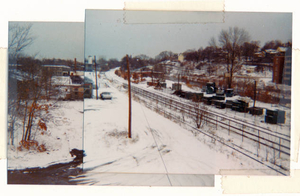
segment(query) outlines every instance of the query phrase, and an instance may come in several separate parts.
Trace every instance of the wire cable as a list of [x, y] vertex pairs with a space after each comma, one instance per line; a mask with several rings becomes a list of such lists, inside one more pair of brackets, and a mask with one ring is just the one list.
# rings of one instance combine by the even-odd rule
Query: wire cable
[[158, 146], [156, 139], [150, 126], [149, 122], [145, 113], [143, 109], [143, 107], [141, 103], [140, 105], [142, 110], [147, 123], [150, 131], [152, 135], [153, 138], [158, 150], [160, 156], [162, 161], [165, 168], [167, 177], [170, 184], [172, 187], [172, 183], [169, 177], [169, 173], [167, 169], [166, 165], [164, 161], [161, 153]]

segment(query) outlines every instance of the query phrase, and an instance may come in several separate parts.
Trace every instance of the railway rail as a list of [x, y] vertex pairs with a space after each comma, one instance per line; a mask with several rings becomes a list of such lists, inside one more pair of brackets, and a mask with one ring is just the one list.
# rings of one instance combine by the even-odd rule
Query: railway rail
[[[225, 139], [217, 134], [212, 133], [198, 129], [195, 126], [191, 125], [191, 121], [187, 121], [182, 118], [183, 113], [184, 114], [191, 118], [204, 109], [197, 107], [191, 101], [161, 92], [157, 91], [153, 91], [133, 84], [131, 87], [132, 92], [137, 96], [144, 99], [146, 106], [167, 117], [184, 124], [193, 130], [199, 132], [241, 154], [264, 165], [282, 175], [289, 175], [289, 166], [283, 166], [275, 160], [282, 159], [289, 161], [290, 157], [290, 136], [267, 128], [237, 119], [212, 111], [206, 111], [207, 114], [205, 118], [206, 123], [216, 127], [217, 130], [227, 131], [228, 136], [234, 135], [235, 141], [229, 141]], [[256, 146], [256, 150], [251, 149], [247, 149], [247, 145], [241, 145], [246, 142], [250, 143], [250, 146]], [[118, 83], [122, 84], [124, 88], [128, 88], [127, 84], [120, 81]], [[262, 157], [263, 151], [268, 152], [266, 157]], [[272, 152], [272, 157], [268, 157], [268, 153]], [[240, 137], [241, 141], [237, 142]]]
[[[289, 175], [289, 169], [284, 167], [280, 164], [276, 163], [276, 159], [280, 159], [282, 158], [288, 160], [290, 157], [290, 137], [282, 133], [270, 130], [266, 128], [226, 116], [213, 111], [206, 111], [205, 122], [216, 127], [217, 130], [227, 130], [228, 135], [235, 134], [235, 138], [240, 137], [242, 143], [246, 142], [257, 146], [256, 150], [248, 149], [237, 142], [227, 141], [215, 134], [213, 134], [203, 131], [192, 126], [190, 121], [183, 120], [180, 116], [184, 114], [189, 117], [193, 118], [204, 110], [189, 101], [159, 92], [150, 91], [150, 90], [132, 85], [132, 92], [136, 95], [152, 101], [152, 108], [166, 117], [174, 119], [178, 122], [185, 124], [192, 129], [196, 130], [240, 153], [270, 168], [283, 175]], [[262, 151], [272, 152], [273, 156], [273, 160], [270, 157], [268, 161], [262, 161]], [[123, 83], [123, 87], [128, 88], [127, 84]]]

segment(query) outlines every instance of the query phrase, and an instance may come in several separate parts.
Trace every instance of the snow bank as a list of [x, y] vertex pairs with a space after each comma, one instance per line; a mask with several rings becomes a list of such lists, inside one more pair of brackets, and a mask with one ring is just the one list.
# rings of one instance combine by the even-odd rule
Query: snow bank
[[[39, 142], [39, 144], [44, 144], [47, 150], [48, 151], [42, 152], [38, 152], [34, 150], [25, 150], [21, 151], [17, 150], [18, 143], [21, 139], [22, 135], [22, 126], [19, 126], [15, 131], [15, 146], [9, 145], [8, 148], [8, 169], [22, 169], [30, 167], [46, 167], [54, 163], [63, 162], [67, 162], [73, 160], [69, 152], [72, 148], [82, 149], [82, 145], [83, 113], [83, 101], [67, 101], [65, 102], [53, 102], [51, 107], [49, 109], [48, 121], [46, 123], [48, 130], [42, 135], [40, 130], [36, 130], [36, 125], [33, 126], [33, 131], [32, 133], [33, 139]], [[22, 124], [21, 120], [19, 120], [18, 124]]]

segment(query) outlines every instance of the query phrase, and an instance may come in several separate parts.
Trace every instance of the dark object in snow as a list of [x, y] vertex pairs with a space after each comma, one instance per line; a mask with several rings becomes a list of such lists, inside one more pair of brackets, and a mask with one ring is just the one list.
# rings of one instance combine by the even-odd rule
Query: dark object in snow
[[206, 87], [206, 92], [207, 94], [211, 94], [216, 93], [216, 87], [215, 82], [207, 82]]
[[179, 97], [194, 101], [195, 102], [199, 102], [203, 96], [203, 93], [192, 92], [188, 92], [180, 90], [176, 90], [173, 94], [179, 96]]
[[234, 111], [241, 112], [246, 113], [244, 112], [248, 112], [249, 103], [246, 102], [241, 100], [234, 100], [233, 102], [232, 100], [232, 105], [231, 109]]
[[279, 110], [273, 110], [267, 109], [266, 111], [265, 122], [268, 123], [272, 124], [283, 123], [284, 125], [285, 121], [285, 111]]
[[76, 161], [83, 160], [83, 157], [86, 156], [84, 152], [84, 150], [79, 150], [75, 148], [71, 150], [70, 153], [72, 157], [75, 156], [74, 161]]
[[214, 97], [202, 97], [201, 101], [205, 103], [203, 104], [210, 105], [212, 104], [212, 98]]
[[225, 93], [226, 97], [233, 97], [233, 89], [226, 89]]
[[183, 90], [182, 89], [182, 85], [178, 83], [173, 83], [172, 86], [172, 90], [179, 91]]
[[263, 110], [265, 109], [258, 107], [251, 107], [249, 108], [248, 109], [250, 114], [255, 115], [262, 115], [263, 114]]

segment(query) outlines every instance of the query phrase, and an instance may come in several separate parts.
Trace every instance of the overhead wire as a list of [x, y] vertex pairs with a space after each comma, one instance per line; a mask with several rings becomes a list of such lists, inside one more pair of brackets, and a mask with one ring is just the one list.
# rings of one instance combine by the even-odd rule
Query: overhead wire
[[140, 103], [141, 109], [142, 110], [146, 121], [149, 129], [151, 133], [154, 140], [155, 144], [157, 148], [161, 159], [163, 164], [166, 171], [166, 174], [169, 182], [172, 187], [172, 183], [169, 176], [169, 173], [164, 160], [162, 156], [161, 151], [159, 148], [158, 144], [152, 129], [146, 115], [144, 109], [143, 111], [143, 107]]

